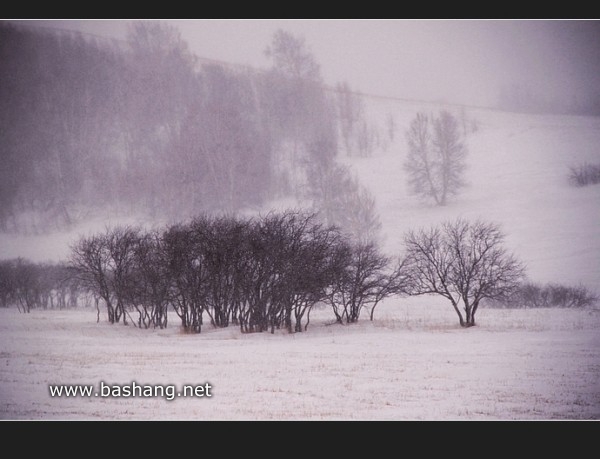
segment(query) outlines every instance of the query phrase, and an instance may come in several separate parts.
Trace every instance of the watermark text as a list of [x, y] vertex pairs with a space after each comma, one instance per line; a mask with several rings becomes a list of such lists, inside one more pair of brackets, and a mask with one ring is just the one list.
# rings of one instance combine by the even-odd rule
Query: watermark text
[[183, 385], [179, 391], [175, 385], [147, 385], [139, 384], [134, 381], [128, 384], [106, 384], [102, 380], [98, 386], [92, 385], [49, 385], [50, 397], [119, 397], [128, 398], [132, 397], [155, 398], [159, 397], [171, 401], [179, 397], [212, 397], [212, 392], [213, 386], [208, 382], [197, 385]]

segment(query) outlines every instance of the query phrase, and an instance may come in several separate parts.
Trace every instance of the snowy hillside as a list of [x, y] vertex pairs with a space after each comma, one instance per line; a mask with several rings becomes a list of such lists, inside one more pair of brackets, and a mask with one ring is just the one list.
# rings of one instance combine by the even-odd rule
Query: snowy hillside
[[370, 188], [376, 197], [383, 225], [385, 247], [392, 252], [401, 251], [402, 235], [408, 229], [432, 225], [444, 220], [462, 217], [471, 219], [480, 218], [500, 223], [507, 236], [507, 243], [512, 251], [526, 263], [530, 280], [537, 282], [563, 282], [567, 284], [582, 283], [591, 288], [600, 289], [600, 185], [576, 188], [569, 185], [567, 178], [570, 166], [587, 162], [600, 163], [600, 118], [568, 116], [518, 114], [482, 109], [465, 109], [467, 132], [474, 122], [478, 131], [467, 134], [468, 157], [467, 188], [445, 207], [424, 204], [410, 194], [402, 165], [407, 153], [404, 131], [418, 111], [437, 113], [442, 108], [451, 111], [460, 119], [464, 116], [458, 107], [428, 104], [420, 106], [403, 102], [376, 100], [368, 101], [370, 111], [382, 127], [387, 114], [392, 114], [398, 127], [394, 142], [384, 151], [377, 152], [370, 158], [351, 158], [346, 160], [358, 175], [362, 183]]
[[[594, 117], [519, 114], [483, 109], [446, 106], [431, 103], [421, 104], [401, 101], [366, 98], [367, 121], [384, 137], [387, 117], [392, 116], [396, 127], [393, 141], [386, 140], [370, 157], [363, 158], [342, 156], [339, 160], [349, 165], [362, 182], [375, 196], [383, 226], [383, 247], [392, 255], [402, 250], [402, 235], [407, 230], [458, 217], [481, 218], [500, 223], [507, 236], [507, 244], [527, 265], [529, 278], [536, 282], [561, 282], [569, 285], [582, 283], [590, 288], [600, 290], [600, 185], [576, 188], [569, 185], [567, 179], [570, 166], [587, 162], [600, 163], [600, 118]], [[436, 114], [441, 109], [447, 109], [464, 121], [467, 129], [468, 163], [467, 177], [468, 187], [444, 208], [424, 203], [409, 194], [405, 172], [402, 166], [407, 150], [404, 132], [418, 111]], [[113, 223], [144, 223], [134, 216], [104, 218], [100, 216], [90, 216], [87, 222], [66, 232], [39, 236], [0, 235], [0, 258], [23, 256], [35, 261], [64, 259], [68, 254], [68, 246], [80, 234], [89, 234]], [[474, 124], [478, 129], [470, 133]]]

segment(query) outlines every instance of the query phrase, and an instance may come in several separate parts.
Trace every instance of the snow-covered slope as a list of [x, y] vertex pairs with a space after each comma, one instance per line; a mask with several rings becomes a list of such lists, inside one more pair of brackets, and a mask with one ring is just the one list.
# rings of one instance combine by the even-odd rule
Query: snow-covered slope
[[[391, 113], [398, 127], [394, 140], [385, 151], [381, 149], [368, 158], [344, 159], [376, 197], [383, 225], [384, 245], [389, 252], [401, 251], [403, 233], [408, 229], [436, 224], [444, 220], [462, 217], [472, 219], [479, 218], [500, 223], [507, 237], [507, 246], [527, 264], [529, 279], [538, 282], [561, 282], [567, 284], [582, 284], [600, 291], [600, 184], [579, 188], [570, 186], [567, 179], [570, 166], [587, 162], [600, 164], [600, 118], [571, 116], [515, 114], [485, 109], [468, 108], [464, 110], [452, 106], [420, 105], [394, 101], [369, 100], [369, 110], [380, 126], [385, 126], [385, 118]], [[441, 108], [454, 112], [459, 119], [466, 118], [467, 132], [474, 122], [478, 130], [467, 134], [468, 155], [466, 177], [469, 186], [443, 208], [424, 203], [409, 194], [406, 177], [402, 166], [407, 154], [404, 132], [418, 111], [437, 113]]]

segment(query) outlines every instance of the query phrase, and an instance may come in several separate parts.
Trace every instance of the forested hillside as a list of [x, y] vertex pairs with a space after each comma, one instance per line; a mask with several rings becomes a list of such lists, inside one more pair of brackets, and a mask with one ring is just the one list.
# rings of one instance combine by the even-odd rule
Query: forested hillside
[[323, 87], [318, 66], [302, 41], [280, 30], [266, 46], [273, 66], [263, 71], [208, 63], [195, 57], [174, 27], [160, 23], [140, 21], [132, 24], [126, 41], [106, 41], [76, 33], [0, 24], [0, 86], [2, 165], [0, 172], [0, 231], [41, 233], [64, 228], [99, 212], [134, 212], [161, 221], [187, 217], [204, 212], [228, 212], [259, 205], [272, 198], [306, 193], [306, 168], [328, 169], [337, 151], [336, 95]]

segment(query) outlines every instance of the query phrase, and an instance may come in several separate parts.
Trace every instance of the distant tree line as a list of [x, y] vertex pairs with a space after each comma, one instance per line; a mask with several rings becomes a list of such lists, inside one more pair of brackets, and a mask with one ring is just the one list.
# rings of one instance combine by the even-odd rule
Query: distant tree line
[[581, 187], [600, 183], [600, 164], [595, 164], [586, 163], [575, 166], [571, 166], [569, 169], [568, 180], [571, 185], [577, 187]]
[[531, 282], [524, 282], [507, 295], [484, 302], [485, 307], [507, 309], [556, 308], [584, 308], [594, 306], [600, 299], [598, 295], [583, 285], [572, 286], [568, 286], [556, 283], [551, 283], [544, 285]]
[[302, 39], [280, 30], [266, 49], [273, 66], [266, 72], [201, 63], [173, 27], [160, 22], [133, 21], [125, 42], [110, 42], [71, 33], [0, 23], [0, 138], [2, 167], [0, 171], [0, 231], [20, 231], [26, 215], [37, 215], [33, 230], [43, 231], [72, 223], [84, 213], [107, 206], [125, 211], [133, 209], [161, 219], [184, 219], [205, 212], [230, 212], [263, 204], [268, 198], [305, 193], [309, 166], [330, 169], [337, 152], [337, 98], [324, 90], [318, 65]]
[[20, 312], [28, 313], [33, 309], [61, 309], [74, 308], [83, 304], [90, 304], [92, 299], [72, 275], [66, 264], [36, 263], [20, 258], [0, 261], [0, 307], [16, 306]]

